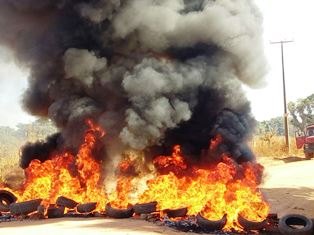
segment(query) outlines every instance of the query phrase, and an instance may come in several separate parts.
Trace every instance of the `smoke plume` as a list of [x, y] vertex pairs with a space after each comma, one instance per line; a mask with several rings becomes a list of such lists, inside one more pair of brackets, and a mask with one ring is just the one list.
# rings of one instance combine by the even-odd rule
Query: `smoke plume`
[[[220, 149], [231, 154], [240, 161], [252, 160], [252, 154], [246, 145], [254, 126], [254, 119], [251, 114], [250, 107], [242, 89], [242, 83], [254, 88], [262, 85], [266, 68], [262, 45], [262, 16], [252, 0], [57, 0], [34, 1], [2, 0], [0, 11], [0, 43], [12, 49], [19, 64], [30, 69], [29, 86], [23, 97], [23, 106], [31, 114], [51, 118], [60, 130], [63, 145], [68, 148], [76, 148], [81, 141], [81, 136], [84, 130], [83, 119], [92, 118], [102, 125], [107, 131], [106, 145], [107, 151], [129, 148], [154, 152], [166, 152], [175, 144], [181, 144], [184, 152], [190, 156], [198, 156], [203, 148], [208, 148], [209, 139], [220, 133], [224, 140]], [[30, 160], [23, 160], [27, 150], [22, 153], [22, 166], [26, 167]]]

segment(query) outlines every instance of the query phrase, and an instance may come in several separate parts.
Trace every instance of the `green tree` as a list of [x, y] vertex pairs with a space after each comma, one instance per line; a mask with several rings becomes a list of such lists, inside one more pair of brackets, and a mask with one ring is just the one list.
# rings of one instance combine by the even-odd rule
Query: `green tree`
[[292, 118], [291, 121], [292, 125], [298, 129], [299, 130], [303, 131], [307, 125], [312, 124], [314, 124], [314, 94], [311, 95], [303, 99], [300, 99], [295, 102], [289, 102], [288, 107], [290, 114]]
[[275, 135], [280, 135], [280, 136], [284, 135], [283, 117], [276, 117], [269, 120], [264, 120], [266, 121], [259, 122], [258, 127], [258, 133], [259, 135], [272, 134], [272, 136]]

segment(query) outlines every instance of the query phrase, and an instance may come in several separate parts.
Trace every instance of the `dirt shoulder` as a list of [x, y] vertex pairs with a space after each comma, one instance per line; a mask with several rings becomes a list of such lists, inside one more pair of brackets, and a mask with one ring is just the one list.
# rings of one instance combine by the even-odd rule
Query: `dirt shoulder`
[[269, 160], [261, 161], [265, 168], [265, 174], [264, 181], [262, 185], [262, 190], [271, 206], [271, 212], [278, 213], [279, 217], [289, 213], [296, 213], [305, 215], [314, 218], [314, 160], [306, 160], [302, 158], [291, 157], [280, 160]]
[[[113, 234], [118, 235], [151, 235], [164, 234], [175, 235], [182, 234], [182, 232], [178, 232], [164, 226], [158, 226], [152, 223], [137, 219], [121, 219], [117, 220], [113, 219], [95, 218], [84, 219], [76, 218], [62, 218], [60, 219], [51, 219], [35, 221], [21, 221], [0, 223], [0, 229], [2, 234], [19, 235], [32, 235], [36, 234], [45, 235], [68, 235], [72, 234], [79, 235], [84, 235], [88, 234], [93, 235]], [[195, 233], [188, 233], [192, 235]]]

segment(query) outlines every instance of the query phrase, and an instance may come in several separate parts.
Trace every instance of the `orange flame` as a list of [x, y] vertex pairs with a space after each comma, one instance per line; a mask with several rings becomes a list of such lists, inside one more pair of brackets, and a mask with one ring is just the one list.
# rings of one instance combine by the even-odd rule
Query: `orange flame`
[[85, 134], [83, 143], [80, 147], [76, 156], [74, 156], [68, 152], [52, 156], [51, 159], [42, 163], [37, 160], [33, 160], [25, 171], [26, 179], [21, 190], [14, 193], [18, 196], [18, 201], [31, 200], [29, 199], [39, 198], [43, 199], [45, 205], [54, 204], [58, 196], [63, 196], [68, 197], [80, 203], [89, 202], [98, 202], [97, 209], [102, 210], [107, 201], [107, 197], [101, 184], [101, 168], [100, 163], [96, 161], [92, 154], [92, 151], [96, 144], [97, 139], [103, 137], [105, 133], [102, 129], [90, 120], [87, 120], [88, 129]]
[[153, 163], [156, 169], [160, 172], [166, 173], [171, 172], [176, 173], [174, 174], [178, 175], [185, 171], [188, 167], [186, 163], [184, 158], [182, 156], [181, 152], [181, 148], [178, 144], [173, 147], [173, 151], [172, 156], [160, 156], [156, 157], [153, 161]]
[[[267, 217], [269, 210], [269, 206], [264, 200], [258, 189], [260, 182], [263, 169], [261, 165], [254, 163], [247, 163], [239, 165], [229, 158], [224, 156], [223, 161], [211, 167], [205, 168], [195, 168], [188, 172], [183, 176], [176, 175], [176, 171], [172, 171], [164, 176], [160, 174], [155, 178], [148, 181], [148, 189], [141, 195], [139, 200], [143, 203], [153, 201], [158, 201], [158, 210], [171, 209], [175, 209], [187, 206], [189, 215], [194, 215], [201, 212], [204, 217], [213, 220], [217, 220], [222, 218], [224, 214], [227, 214], [227, 223], [224, 230], [236, 229], [240, 230], [242, 229], [238, 223], [237, 218], [240, 212], [246, 218], [253, 221], [262, 221]], [[175, 147], [173, 155], [174, 159], [171, 161], [167, 158], [159, 157], [157, 162], [171, 162], [172, 165], [178, 161], [175, 160], [180, 159], [178, 167], [181, 170], [183, 158], [178, 151], [178, 147]], [[163, 164], [166, 168], [169, 164]]]
[[[239, 164], [223, 153], [220, 162], [205, 166], [189, 165], [183, 155], [179, 145], [174, 146], [172, 156], [158, 156], [153, 161], [156, 171], [154, 177], [147, 181], [146, 190], [135, 198], [130, 197], [137, 189], [133, 179], [145, 179], [146, 175], [138, 172], [139, 161], [127, 157], [122, 160], [118, 166], [118, 177], [115, 191], [108, 196], [102, 183], [102, 169], [100, 163], [95, 160], [93, 152], [99, 138], [103, 137], [105, 133], [101, 128], [90, 120], [86, 120], [88, 127], [83, 141], [76, 156], [68, 152], [56, 154], [43, 163], [37, 160], [33, 160], [25, 171], [26, 177], [22, 190], [15, 192], [19, 201], [42, 198], [46, 205], [55, 203], [58, 196], [64, 196], [72, 199], [80, 203], [89, 202], [98, 202], [97, 210], [102, 211], [108, 201], [115, 208], [126, 208], [130, 202], [144, 203], [157, 201], [157, 210], [188, 208], [188, 215], [195, 215], [199, 213], [211, 220], [217, 220], [227, 214], [227, 223], [224, 230], [243, 230], [237, 221], [239, 214], [252, 221], [262, 221], [268, 216], [269, 208], [258, 188], [264, 168], [259, 164], [250, 162]], [[215, 150], [222, 139], [220, 135], [210, 141], [209, 150]]]

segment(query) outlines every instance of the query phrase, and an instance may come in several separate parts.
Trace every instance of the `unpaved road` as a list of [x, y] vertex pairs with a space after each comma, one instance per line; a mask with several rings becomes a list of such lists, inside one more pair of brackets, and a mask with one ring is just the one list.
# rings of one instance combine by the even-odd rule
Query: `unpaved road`
[[[302, 214], [314, 218], [314, 160], [308, 160], [293, 162], [288, 161], [299, 159], [286, 159], [287, 164], [283, 161], [272, 161], [268, 159], [261, 160], [265, 167], [265, 178], [262, 189], [271, 206], [271, 212], [276, 212], [281, 216], [288, 213], [295, 213]], [[66, 219], [53, 219], [41, 221], [27, 221], [4, 223], [0, 223], [0, 228], [1, 234], [18, 235], [60, 235], [64, 234], [69, 235], [90, 235], [107, 234], [128, 235], [147, 234], [151, 235], [160, 234], [171, 234], [169, 235], [183, 234], [163, 226], [157, 226], [149, 222], [133, 219], [120, 220], [106, 219]]]
[[[157, 226], [153, 224], [142, 220], [130, 219], [123, 219], [119, 220], [109, 219], [92, 219], [94, 218], [86, 219], [64, 218], [60, 219], [53, 219], [36, 221], [6, 222], [0, 224], [0, 230], [1, 234], [14, 235], [105, 235], [109, 234], [120, 235], [149, 235], [166, 234], [173, 235], [182, 234], [164, 226]], [[189, 235], [193, 235], [193, 233], [189, 233]]]
[[298, 158], [286, 158], [287, 163], [280, 161], [274, 161], [264, 164], [265, 168], [265, 175], [264, 182], [262, 186], [265, 195], [271, 206], [271, 212], [277, 213], [280, 217], [288, 213], [293, 213], [302, 214], [314, 218], [314, 159], [310, 160], [305, 160], [293, 162], [288, 161], [298, 160]]

